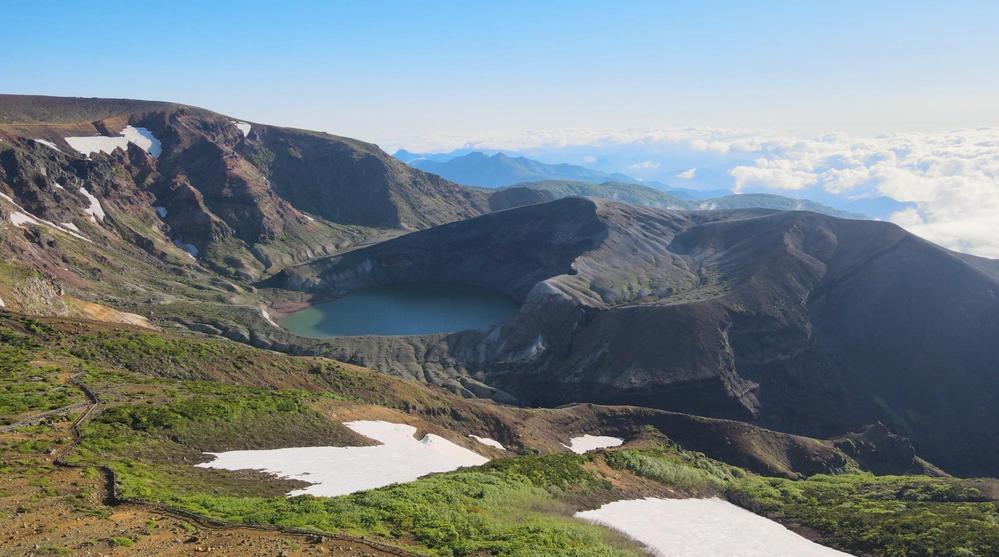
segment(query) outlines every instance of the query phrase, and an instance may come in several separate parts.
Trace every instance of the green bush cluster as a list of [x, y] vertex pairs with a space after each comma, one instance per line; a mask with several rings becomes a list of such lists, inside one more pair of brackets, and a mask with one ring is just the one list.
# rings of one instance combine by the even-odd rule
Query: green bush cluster
[[34, 353], [41, 348], [34, 338], [5, 327], [0, 327], [0, 426], [15, 422], [19, 415], [53, 410], [83, 401], [82, 397], [77, 389], [62, 382], [58, 375], [58, 369], [52, 366], [32, 364]]
[[[331, 532], [344, 531], [358, 535], [374, 535], [402, 540], [414, 539], [437, 555], [465, 555], [483, 553], [514, 556], [545, 555], [609, 556], [634, 554], [629, 545], [610, 532], [571, 518], [571, 508], [558, 502], [557, 493], [602, 483], [583, 467], [584, 458], [564, 458], [562, 454], [527, 458], [531, 462], [526, 466], [516, 465], [522, 458], [500, 460], [484, 467], [431, 476], [414, 482], [333, 498], [296, 497], [247, 498], [197, 494], [174, 503], [191, 511], [234, 522], [261, 523]], [[550, 456], [555, 473], [542, 472]]]
[[[855, 473], [795, 480], [760, 477], [677, 447], [609, 450], [599, 454], [526, 455], [496, 460], [479, 467], [429, 476], [417, 481], [335, 498], [283, 497], [292, 482], [241, 472], [237, 474], [191, 466], [205, 458], [201, 451], [359, 442], [355, 435], [312, 410], [323, 395], [301, 391], [265, 389], [213, 382], [166, 379], [156, 377], [207, 377], [198, 370], [211, 366], [253, 374], [261, 370], [296, 370], [336, 390], [338, 395], [426, 407], [443, 401], [400, 398], [375, 377], [327, 362], [262, 355], [242, 347], [229, 347], [223, 343], [164, 337], [153, 333], [109, 332], [50, 340], [53, 330], [23, 319], [0, 329], [0, 419], [19, 411], [61, 406], [83, 399], [79, 391], [56, 380], [67, 369], [82, 369], [103, 398], [102, 412], [84, 427], [84, 440], [71, 458], [88, 465], [109, 465], [118, 475], [121, 493], [236, 522], [269, 524], [380, 537], [436, 555], [632, 555], [639, 548], [606, 529], [572, 519], [574, 501], [605, 501], [620, 495], [597, 471], [601, 462], [694, 496], [721, 494], [737, 504], [786, 523], [798, 523], [820, 532], [822, 542], [858, 555], [914, 556], [919, 555], [999, 556], [999, 512], [968, 482], [952, 478], [882, 477]], [[50, 445], [32, 442], [11, 446], [12, 452], [48, 450]], [[38, 361], [57, 361], [62, 368], [36, 365]]]
[[304, 396], [299, 393], [283, 391], [271, 393], [267, 396], [248, 396], [220, 397], [196, 396], [166, 405], [152, 406], [128, 405], [119, 406], [109, 409], [97, 418], [98, 423], [125, 425], [132, 430], [150, 432], [158, 430], [171, 429], [175, 430], [185, 425], [196, 422], [209, 422], [238, 419], [242, 414], [255, 414], [277, 412], [286, 412], [290, 413], [309, 411], [303, 401]]
[[75, 356], [88, 361], [104, 361], [134, 371], [143, 371], [156, 366], [171, 365], [192, 366], [203, 365], [208, 361], [223, 356], [219, 344], [192, 342], [184, 339], [170, 338], [155, 334], [138, 332], [126, 334], [116, 333], [103, 333], [87, 335], [81, 335], [75, 339], [70, 351]]
[[875, 476], [867, 474], [847, 474], [835, 476], [821, 475], [798, 481], [773, 478], [750, 477], [730, 484], [728, 494], [730, 499], [746, 507], [776, 519], [802, 524], [822, 532], [825, 543], [853, 553], [884, 555], [889, 557], [937, 555], [999, 556], [999, 515], [995, 503], [987, 501], [978, 490], [957, 479], [919, 476]]
[[676, 447], [669, 448], [637, 450], [621, 450], [608, 453], [605, 457], [610, 467], [626, 470], [640, 476], [652, 479], [692, 494], [715, 494], [723, 491], [728, 481], [745, 476], [745, 472], [738, 468], [726, 465], [697, 453], [682, 450]]

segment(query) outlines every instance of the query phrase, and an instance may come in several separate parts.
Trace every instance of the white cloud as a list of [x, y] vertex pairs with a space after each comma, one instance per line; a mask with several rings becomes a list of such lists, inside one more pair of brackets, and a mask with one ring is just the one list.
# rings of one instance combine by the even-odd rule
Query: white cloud
[[975, 129], [932, 134], [896, 134], [860, 139], [836, 135], [807, 140], [785, 138], [761, 144], [760, 156], [750, 165], [740, 165], [729, 170], [738, 190], [751, 186], [791, 190], [816, 186], [829, 194], [850, 197], [882, 195], [917, 204], [916, 208], [898, 212], [887, 218], [918, 235], [949, 248], [999, 259], [999, 130]]
[[583, 157], [582, 161], [588, 164], [591, 164], [597, 161], [597, 157], [590, 155], [588, 155]]
[[694, 178], [696, 173], [696, 168], [691, 168], [687, 170], [679, 173], [675, 177], [679, 179], [683, 179], [688, 180]]
[[761, 158], [756, 160], [756, 164], [752, 166], [740, 166], [733, 169], [729, 172], [735, 179], [735, 191], [738, 193], [748, 186], [759, 186], [785, 190], [796, 190], [804, 188], [816, 180], [811, 167], [807, 162], [776, 158]]
[[696, 169], [702, 182], [706, 176], [729, 177], [732, 183], [717, 183], [713, 186], [755, 191], [814, 192], [845, 200], [883, 196], [917, 204], [915, 209], [892, 214], [886, 218], [931, 241], [961, 251], [999, 259], [999, 129], [983, 128], [931, 133], [900, 133], [861, 138], [838, 133], [806, 137], [794, 134], [732, 129], [702, 128], [671, 128], [615, 131], [567, 130], [498, 135], [462, 145], [480, 148], [497, 148], [531, 153], [543, 150], [549, 160], [584, 146], [589, 153], [598, 153], [604, 164], [617, 162], [619, 171], [642, 170], [646, 178], [670, 178], [653, 160], [681, 161]]

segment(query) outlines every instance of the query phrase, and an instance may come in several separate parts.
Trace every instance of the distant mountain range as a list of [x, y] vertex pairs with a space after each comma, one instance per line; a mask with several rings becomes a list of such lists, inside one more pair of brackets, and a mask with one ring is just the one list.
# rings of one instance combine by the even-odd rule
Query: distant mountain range
[[410, 159], [406, 162], [412, 167], [432, 173], [461, 184], [478, 187], [493, 188], [508, 186], [519, 183], [546, 180], [575, 180], [596, 183], [611, 181], [638, 183], [638, 180], [623, 174], [602, 172], [571, 164], [549, 164], [524, 157], [511, 157], [503, 153], [490, 155], [480, 152], [474, 152], [444, 160], [433, 158], [412, 158], [406, 157], [412, 153], [396, 153], [397, 158], [405, 157]]
[[486, 188], [499, 188], [532, 184], [531, 189], [549, 191], [557, 198], [573, 195], [604, 198], [655, 207], [693, 210], [717, 208], [767, 208], [787, 210], [808, 210], [839, 217], [885, 219], [891, 214], [915, 205], [883, 197], [846, 200], [827, 195], [814, 196], [805, 191], [805, 199], [760, 192], [734, 195], [731, 190], [722, 188], [708, 189], [680, 188], [658, 181], [644, 181], [619, 172], [607, 172], [568, 163], [552, 164], [522, 156], [514, 156], [501, 152], [493, 153], [464, 149], [450, 152], [418, 154], [405, 150], [396, 151], [394, 157], [415, 168], [467, 186]]
[[540, 192], [550, 193], [553, 199], [578, 196], [613, 200], [633, 204], [663, 209], [680, 210], [708, 210], [751, 209], [804, 210], [842, 218], [859, 219], [866, 218], [863, 214], [841, 210], [817, 202], [770, 194], [729, 194], [716, 197], [699, 198], [677, 195], [677, 190], [665, 191], [638, 184], [611, 182], [596, 184], [578, 181], [549, 181], [544, 181], [520, 184], [510, 189], [519, 189], [524, 188]]
[[[999, 474], [999, 455], [985, 448], [999, 444], [999, 377], [994, 373], [999, 359], [999, 262], [946, 251], [889, 223], [831, 218], [832, 208], [780, 196], [732, 195], [695, 199], [571, 165], [548, 165], [520, 157], [467, 153], [455, 159], [513, 168], [521, 187], [471, 188], [407, 165], [369, 143], [321, 133], [246, 122], [198, 108], [170, 103], [0, 95], [0, 306], [8, 313], [92, 319], [214, 336], [294, 355], [328, 356], [439, 386], [454, 393], [550, 407], [575, 402], [630, 405], [745, 422], [827, 439], [879, 422], [911, 439], [917, 452], [953, 474]], [[280, 327], [270, 315], [373, 286], [418, 282], [471, 285], [500, 291], [522, 305], [513, 316], [491, 329], [418, 336], [306, 338]], [[134, 348], [171, 344], [137, 339], [119, 346], [134, 354], [137, 369], [159, 369], [161, 360]], [[601, 181], [534, 179], [551, 170]], [[215, 350], [199, 355], [198, 368], [213, 369]], [[334, 381], [333, 367], [319, 366], [307, 373]], [[44, 329], [20, 320], [18, 327], [47, 334]], [[727, 445], [733, 437], [722, 432], [713, 442]], [[103, 350], [110, 344], [95, 338], [92, 348]], [[436, 405], [426, 415], [447, 415]]]

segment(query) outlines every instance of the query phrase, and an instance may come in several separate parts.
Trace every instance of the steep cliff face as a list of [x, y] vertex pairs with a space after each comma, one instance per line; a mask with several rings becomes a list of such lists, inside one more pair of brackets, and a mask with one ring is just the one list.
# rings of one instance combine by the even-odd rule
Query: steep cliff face
[[924, 241], [886, 223], [842, 220], [811, 213], [754, 211], [681, 213], [578, 199], [565, 199], [464, 221], [286, 270], [273, 284], [327, 296], [360, 287], [411, 280], [470, 283], [500, 289], [524, 301], [515, 317], [485, 333], [470, 332], [422, 340], [333, 339], [327, 343], [335, 353], [406, 372], [413, 364], [395, 344], [423, 343], [414, 360], [424, 369], [460, 369], [470, 377], [530, 404], [556, 405], [575, 401], [638, 405], [748, 420], [809, 435], [832, 436], [878, 421], [913, 439], [919, 453], [957, 473], [995, 473], [999, 459], [978, 449], [999, 443], [999, 418], [992, 409], [999, 400], [999, 345], [999, 284], [986, 263], [974, 262]]
[[134, 230], [147, 246], [166, 239], [211, 268], [235, 278], [256, 279], [289, 264], [341, 250], [361, 242], [474, 216], [490, 210], [489, 193], [468, 189], [406, 166], [371, 144], [327, 134], [239, 122], [225, 116], [197, 108], [167, 103], [122, 100], [8, 96], [0, 96], [0, 191], [42, 219], [79, 225], [91, 200], [79, 190], [84, 187], [104, 207], [115, 229], [124, 221], [140, 220], [153, 230]]
[[536, 205], [482, 216], [467, 222], [458, 222], [436, 227], [419, 234], [411, 234], [380, 243], [373, 247], [315, 261], [305, 265], [287, 268], [268, 283], [277, 286], [308, 290], [323, 295], [338, 295], [363, 286], [404, 282], [451, 282], [475, 284], [503, 291], [514, 298], [523, 299], [536, 284], [552, 277], [575, 273], [572, 264], [580, 255], [598, 246], [607, 236], [607, 227], [599, 219], [592, 203], [579, 197], [555, 203]]

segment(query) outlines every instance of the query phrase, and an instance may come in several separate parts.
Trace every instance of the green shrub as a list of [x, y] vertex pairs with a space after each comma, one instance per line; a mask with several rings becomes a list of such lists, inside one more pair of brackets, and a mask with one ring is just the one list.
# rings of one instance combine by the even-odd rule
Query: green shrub
[[134, 540], [128, 537], [122, 536], [116, 536], [109, 538], [108, 543], [113, 547], [130, 547], [134, 545]]

